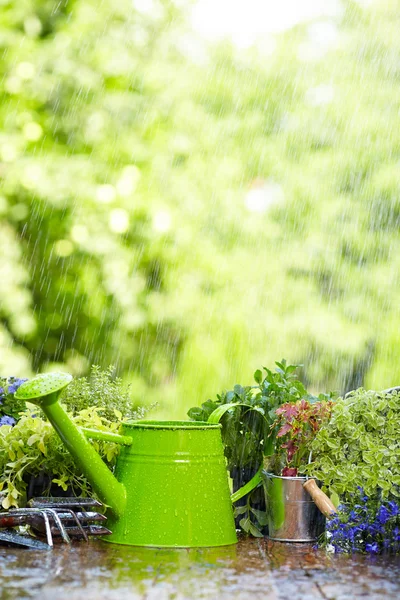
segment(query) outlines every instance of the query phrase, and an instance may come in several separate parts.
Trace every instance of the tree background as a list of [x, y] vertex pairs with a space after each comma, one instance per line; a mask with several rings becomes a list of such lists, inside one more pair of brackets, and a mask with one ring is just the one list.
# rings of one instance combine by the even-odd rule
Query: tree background
[[398, 0], [375, 2], [367, 9], [354, 2], [344, 2], [342, 16], [299, 25], [275, 38], [276, 48], [257, 46], [240, 50], [228, 41], [208, 44], [189, 28], [186, 3], [154, 0], [151, 11], [140, 10], [140, 3], [85, 0], [2, 0], [0, 16], [1, 76], [0, 195], [0, 374], [26, 376], [42, 370], [66, 369], [76, 375], [86, 374], [91, 364], [115, 365], [118, 374], [131, 384], [134, 402], [159, 401], [161, 413], [182, 416], [188, 407], [237, 382], [249, 383], [254, 369], [284, 357], [303, 364], [302, 378], [312, 389], [345, 391], [363, 385], [377, 389], [400, 383], [399, 303], [400, 151], [399, 103], [400, 7]]

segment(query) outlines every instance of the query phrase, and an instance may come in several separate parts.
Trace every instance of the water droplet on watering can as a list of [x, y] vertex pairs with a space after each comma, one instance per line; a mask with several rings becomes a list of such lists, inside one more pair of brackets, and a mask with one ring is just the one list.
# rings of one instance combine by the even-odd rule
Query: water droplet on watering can
[[178, 513], [177, 509], [175, 509], [174, 513], [176, 517], [178, 517]]

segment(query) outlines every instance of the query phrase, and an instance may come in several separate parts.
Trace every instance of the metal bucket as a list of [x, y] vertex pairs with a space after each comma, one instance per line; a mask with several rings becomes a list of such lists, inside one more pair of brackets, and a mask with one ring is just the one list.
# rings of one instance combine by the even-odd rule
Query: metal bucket
[[262, 476], [266, 499], [269, 533], [270, 540], [290, 542], [313, 542], [325, 531], [325, 518], [311, 498], [307, 491], [303, 488], [303, 484], [307, 479], [303, 477], [287, 477], [279, 476], [263, 471]]

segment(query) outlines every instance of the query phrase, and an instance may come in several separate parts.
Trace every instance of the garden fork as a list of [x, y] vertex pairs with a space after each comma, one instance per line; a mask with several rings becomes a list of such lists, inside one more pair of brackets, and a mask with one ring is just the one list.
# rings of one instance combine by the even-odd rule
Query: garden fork
[[[97, 512], [88, 511], [89, 508], [103, 506], [99, 501], [88, 498], [35, 498], [29, 501], [27, 508], [12, 509], [5, 512], [0, 512], [0, 528], [8, 528], [28, 525], [36, 532], [46, 535], [48, 547], [53, 547], [53, 536], [60, 536], [65, 543], [71, 544], [71, 537], [83, 538], [88, 542], [88, 536], [97, 535], [106, 535], [112, 532], [102, 524], [98, 525], [106, 520], [105, 516]], [[8, 531], [3, 541], [12, 543], [12, 532]], [[20, 539], [14, 542], [19, 543]]]

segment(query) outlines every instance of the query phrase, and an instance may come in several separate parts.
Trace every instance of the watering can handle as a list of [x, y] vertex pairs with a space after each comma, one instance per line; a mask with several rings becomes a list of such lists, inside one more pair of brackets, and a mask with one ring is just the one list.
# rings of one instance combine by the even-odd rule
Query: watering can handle
[[[252, 479], [248, 481], [245, 485], [231, 495], [232, 504], [238, 500], [249, 493], [257, 487], [261, 483], [262, 479], [261, 476], [262, 464], [259, 469]], [[210, 415], [207, 422], [213, 424], [218, 424], [221, 418], [228, 410], [233, 408], [237, 406], [248, 406], [246, 403], [237, 403], [223, 404], [215, 409]]]
[[120, 445], [130, 446], [132, 443], [132, 437], [126, 436], [110, 432], [87, 428], [81, 427], [80, 430], [85, 436], [86, 438], [99, 440], [116, 443]]
[[255, 475], [247, 483], [234, 493], [231, 496], [231, 500], [233, 504], [235, 502], [252, 491], [262, 482], [261, 472], [262, 470], [262, 465]]

